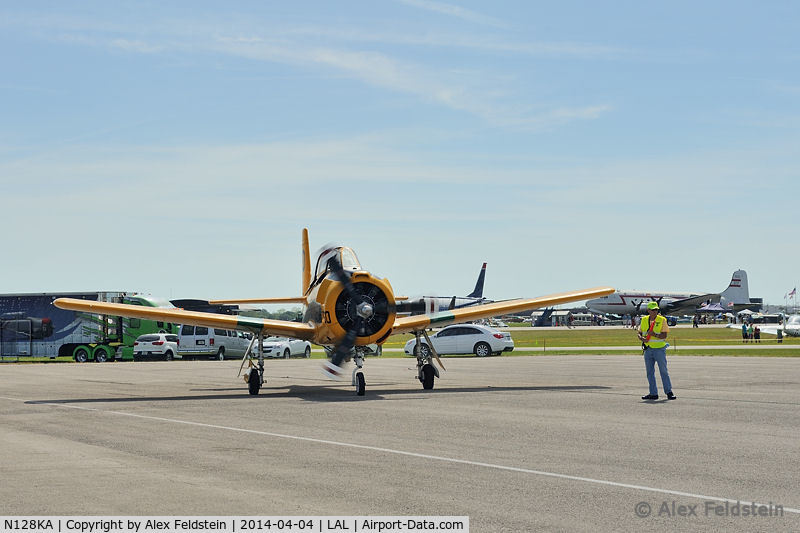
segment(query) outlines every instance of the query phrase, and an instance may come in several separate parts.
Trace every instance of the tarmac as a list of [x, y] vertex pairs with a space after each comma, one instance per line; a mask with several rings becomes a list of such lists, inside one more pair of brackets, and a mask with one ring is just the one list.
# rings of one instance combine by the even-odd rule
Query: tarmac
[[432, 391], [422, 391], [411, 358], [371, 358], [366, 361], [367, 396], [356, 397], [351, 386], [322, 378], [319, 360], [267, 360], [267, 382], [258, 396], [249, 396], [235, 361], [0, 365], [0, 499], [6, 516], [79, 515], [316, 516], [469, 515], [471, 531], [640, 531], [645, 530], [800, 531], [800, 358], [682, 357], [668, 359], [677, 400], [641, 401], [647, 389], [641, 357], [618, 355], [534, 356], [442, 359], [447, 368]]

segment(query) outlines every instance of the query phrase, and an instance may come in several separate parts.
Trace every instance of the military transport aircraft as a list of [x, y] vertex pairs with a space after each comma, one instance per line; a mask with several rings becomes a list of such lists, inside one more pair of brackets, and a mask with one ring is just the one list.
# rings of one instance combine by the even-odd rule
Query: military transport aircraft
[[[60, 308], [103, 315], [120, 316], [253, 332], [255, 336], [244, 357], [249, 364], [244, 376], [251, 395], [257, 395], [264, 381], [263, 355], [259, 352], [256, 365], [253, 361], [252, 348], [257, 338], [260, 346], [263, 335], [276, 335], [304, 339], [325, 347], [329, 357], [323, 368], [324, 373], [333, 379], [344, 379], [342, 363], [352, 359], [355, 364], [352, 374], [352, 382], [358, 395], [365, 394], [365, 378], [362, 370], [366, 345], [383, 343], [392, 334], [413, 332], [420, 347], [420, 336], [427, 337], [426, 328], [464, 322], [611, 294], [615, 290], [610, 287], [599, 287], [550, 295], [531, 299], [515, 299], [430, 314], [397, 316], [408, 311], [402, 302], [396, 302], [390, 282], [363, 270], [353, 249], [344, 246], [328, 247], [320, 252], [312, 273], [309, 252], [308, 229], [302, 229], [302, 262], [301, 297], [216, 300], [209, 303], [301, 303], [305, 305], [303, 322], [296, 322], [174, 309], [149, 307], [66, 298], [56, 299], [53, 304]], [[436, 354], [417, 352], [417, 375], [424, 389], [432, 389], [440, 371], [433, 365], [433, 357], [443, 367]]]

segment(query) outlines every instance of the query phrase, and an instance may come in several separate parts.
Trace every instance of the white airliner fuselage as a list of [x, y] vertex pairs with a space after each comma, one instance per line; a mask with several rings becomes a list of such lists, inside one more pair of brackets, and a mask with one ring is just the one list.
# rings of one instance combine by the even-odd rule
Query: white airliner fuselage
[[722, 308], [734, 312], [750, 305], [747, 275], [744, 270], [736, 270], [733, 275], [728, 287], [720, 293], [663, 292], [628, 290], [618, 290], [610, 295], [590, 300], [586, 304], [589, 309], [596, 312], [620, 315], [630, 315], [641, 314], [645, 312], [647, 302], [654, 301], [658, 302], [662, 314], [692, 314], [702, 306], [710, 304], [720, 304]]

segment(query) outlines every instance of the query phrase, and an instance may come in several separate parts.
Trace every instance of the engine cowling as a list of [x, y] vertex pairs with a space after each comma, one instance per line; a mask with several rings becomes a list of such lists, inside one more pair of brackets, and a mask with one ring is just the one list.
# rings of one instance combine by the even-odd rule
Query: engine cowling
[[364, 345], [383, 341], [390, 333], [396, 317], [396, 310], [393, 291], [388, 281], [374, 276], [366, 272], [356, 271], [351, 274], [352, 292], [345, 291], [342, 283], [330, 278], [323, 281], [317, 294], [317, 301], [321, 306], [321, 325], [325, 331], [326, 343], [335, 343], [340, 339], [356, 324], [358, 313], [363, 314], [357, 334], [355, 345]]

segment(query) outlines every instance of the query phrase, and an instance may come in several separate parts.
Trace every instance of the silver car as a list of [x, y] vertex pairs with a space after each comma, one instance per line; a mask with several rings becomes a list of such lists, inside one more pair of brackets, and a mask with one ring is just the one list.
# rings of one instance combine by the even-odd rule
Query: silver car
[[[445, 327], [437, 333], [429, 337], [437, 354], [466, 354], [473, 353], [480, 357], [514, 350], [514, 344], [510, 333], [499, 331], [487, 326], [475, 324], [458, 324]], [[412, 338], [405, 345], [404, 350], [406, 354], [413, 356], [416, 339]], [[427, 356], [429, 348], [425, 339], [421, 337], [421, 350], [423, 355]]]

